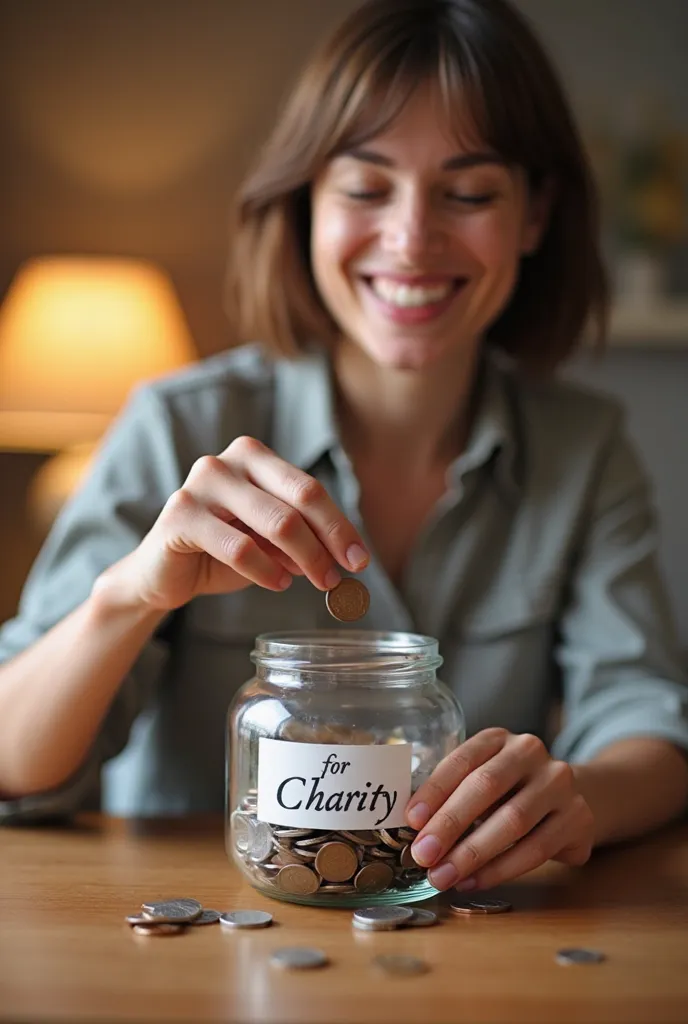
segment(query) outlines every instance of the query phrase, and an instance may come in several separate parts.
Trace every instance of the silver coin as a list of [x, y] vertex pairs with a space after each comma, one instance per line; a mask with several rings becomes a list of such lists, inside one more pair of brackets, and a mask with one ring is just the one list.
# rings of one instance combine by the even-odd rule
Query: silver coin
[[438, 921], [438, 915], [432, 911], [420, 908], [412, 908], [412, 916], [402, 927], [429, 927], [435, 925]]
[[257, 863], [261, 863], [268, 860], [272, 855], [274, 851], [274, 847], [271, 827], [266, 822], [255, 822], [250, 841], [250, 855], [252, 860]]
[[250, 816], [239, 810], [235, 810], [232, 814], [230, 819], [235, 845], [240, 852], [244, 853], [249, 850], [253, 828], [253, 822]]
[[605, 954], [597, 950], [581, 948], [566, 948], [558, 951], [556, 955], [556, 961], [562, 965], [595, 964], [603, 962], [606, 958]]
[[309, 969], [323, 967], [329, 962], [325, 953], [317, 949], [305, 947], [284, 947], [273, 952], [270, 958], [271, 965], [284, 969]]
[[423, 960], [415, 956], [400, 954], [387, 954], [377, 956], [372, 960], [373, 965], [385, 971], [385, 973], [407, 977], [427, 973], [430, 969], [428, 964]]
[[191, 922], [201, 914], [203, 908], [199, 902], [192, 899], [185, 898], [165, 901], [146, 902], [142, 904], [143, 915], [152, 920], [166, 921], [170, 923]]
[[199, 917], [193, 920], [190, 924], [192, 927], [204, 925], [215, 924], [220, 920], [221, 914], [220, 912], [214, 909], [204, 909]]
[[219, 916], [219, 920], [222, 925], [230, 928], [241, 929], [251, 929], [264, 928], [270, 926], [273, 920], [272, 915], [264, 911], [244, 910], [237, 910], [223, 913]]
[[413, 918], [413, 912], [410, 908], [401, 906], [377, 906], [368, 908], [362, 908], [354, 912], [353, 919], [355, 923], [371, 930], [392, 930], [405, 924]]

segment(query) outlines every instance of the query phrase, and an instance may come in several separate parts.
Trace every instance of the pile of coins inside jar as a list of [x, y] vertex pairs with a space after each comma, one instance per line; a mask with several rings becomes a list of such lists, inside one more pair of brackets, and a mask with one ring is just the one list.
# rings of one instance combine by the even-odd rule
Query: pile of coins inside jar
[[368, 894], [380, 893], [392, 889], [404, 890], [426, 879], [426, 869], [419, 867], [411, 855], [411, 845], [418, 833], [409, 827], [366, 830], [328, 830], [285, 826], [259, 821], [256, 814], [257, 794], [253, 789], [244, 796], [241, 807], [233, 812], [231, 820], [234, 845], [249, 871], [259, 883], [296, 897], [317, 895]]

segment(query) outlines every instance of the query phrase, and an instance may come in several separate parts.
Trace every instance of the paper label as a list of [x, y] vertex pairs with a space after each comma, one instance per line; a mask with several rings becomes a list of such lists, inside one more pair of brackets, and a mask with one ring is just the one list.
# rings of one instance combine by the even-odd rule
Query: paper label
[[265, 822], [303, 828], [352, 829], [391, 828], [404, 825], [404, 811], [411, 794], [412, 744], [367, 745], [342, 745], [316, 744], [259, 738], [257, 819]]

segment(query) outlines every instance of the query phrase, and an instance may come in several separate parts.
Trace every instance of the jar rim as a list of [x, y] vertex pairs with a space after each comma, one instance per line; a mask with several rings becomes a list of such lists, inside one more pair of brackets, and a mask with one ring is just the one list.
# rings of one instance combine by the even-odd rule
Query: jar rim
[[258, 666], [286, 671], [369, 673], [383, 670], [386, 675], [405, 675], [437, 670], [444, 661], [438, 652], [438, 641], [430, 636], [401, 631], [385, 631], [350, 629], [288, 630], [257, 635], [251, 659]]

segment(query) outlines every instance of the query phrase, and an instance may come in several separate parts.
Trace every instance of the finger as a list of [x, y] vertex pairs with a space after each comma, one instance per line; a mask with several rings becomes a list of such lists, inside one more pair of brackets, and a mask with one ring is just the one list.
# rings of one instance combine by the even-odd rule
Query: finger
[[232, 462], [243, 467], [249, 479], [258, 487], [269, 492], [299, 512], [325, 547], [341, 566], [348, 570], [359, 571], [369, 562], [369, 555], [361, 535], [332, 500], [322, 485], [312, 477], [282, 459], [266, 446], [252, 438], [241, 438], [230, 445]]
[[317, 588], [327, 590], [337, 585], [341, 578], [330, 553], [321, 543], [298, 511], [254, 484], [233, 466], [229, 467], [220, 459], [213, 456], [204, 456], [192, 467], [184, 487], [199, 502], [208, 506], [216, 516], [226, 522], [231, 515], [233, 525], [247, 534], [257, 534], [292, 560]]
[[239, 520], [235, 520], [232, 524], [235, 528], [245, 533], [252, 538], [263, 551], [282, 565], [290, 574], [294, 575], [303, 576], [304, 573], [300, 566], [284, 552], [278, 548], [269, 541], [248, 527]]
[[181, 488], [168, 500], [159, 519], [160, 528], [170, 550], [184, 553], [191, 551], [207, 554], [221, 565], [229, 567], [240, 577], [272, 591], [284, 591], [290, 584], [292, 579], [282, 566], [262, 550], [251, 537], [220, 520], [185, 490]]
[[479, 766], [496, 755], [503, 747], [509, 734], [506, 730], [496, 728], [483, 730], [464, 742], [441, 760], [430, 776], [416, 791], [406, 807], [406, 822], [414, 829], [422, 829], [453, 792], [459, 783]]
[[592, 844], [585, 828], [572, 841], [571, 837], [578, 831], [577, 818], [574, 812], [570, 809], [553, 812], [531, 832], [514, 846], [497, 857], [474, 875], [471, 880], [474, 884], [471, 889], [487, 889], [515, 879], [554, 858], [565, 848], [575, 857], [573, 863], [581, 865], [589, 858]]
[[476, 873], [529, 833], [557, 806], [551, 789], [538, 778], [523, 788], [510, 800], [450, 849], [429, 874], [430, 881], [437, 889], [445, 889], [467, 878], [474, 877]]

